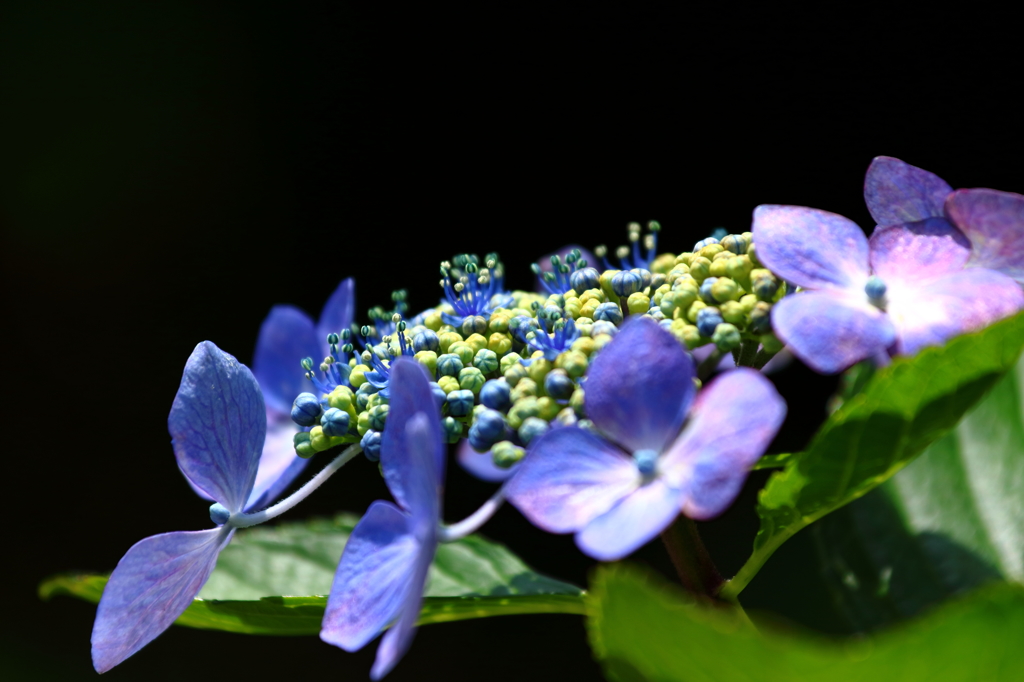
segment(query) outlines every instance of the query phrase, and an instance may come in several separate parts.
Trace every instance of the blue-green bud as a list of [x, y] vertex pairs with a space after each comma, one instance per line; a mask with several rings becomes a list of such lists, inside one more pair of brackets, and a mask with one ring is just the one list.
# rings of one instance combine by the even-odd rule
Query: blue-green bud
[[475, 401], [475, 397], [472, 391], [463, 389], [451, 392], [446, 397], [449, 413], [453, 416], [458, 417], [465, 416], [471, 413]]
[[717, 302], [712, 291], [713, 287], [718, 280], [716, 277], [707, 277], [701, 284], [699, 292], [702, 300], [709, 305], [713, 305]]
[[430, 382], [430, 386], [436, 405], [439, 411], [444, 405], [447, 398], [447, 394], [443, 388], [436, 382]]
[[413, 339], [413, 347], [415, 352], [428, 351], [432, 351], [436, 353], [439, 349], [440, 345], [438, 335], [433, 331], [427, 329], [416, 334]]
[[554, 369], [545, 376], [544, 381], [544, 388], [546, 393], [553, 398], [557, 400], [565, 400], [569, 398], [575, 389], [575, 384], [564, 369]]
[[459, 421], [450, 416], [444, 418], [442, 424], [447, 443], [452, 444], [457, 443], [462, 436], [463, 424]]
[[220, 503], [215, 503], [210, 506], [209, 512], [211, 520], [218, 526], [225, 524], [228, 520], [230, 516], [230, 511]]
[[464, 367], [463, 363], [460, 357], [453, 353], [446, 353], [438, 357], [437, 362], [437, 371], [440, 376], [450, 376], [457, 377]]
[[330, 437], [339, 437], [347, 435], [351, 418], [348, 412], [335, 408], [330, 408], [324, 412], [320, 422], [324, 434]]
[[478, 351], [474, 356], [473, 365], [486, 375], [497, 371], [499, 367], [499, 360], [497, 354], [493, 351], [485, 348]]
[[368, 409], [368, 402], [371, 396], [377, 393], [379, 389], [378, 389], [368, 382], [367, 382], [359, 386], [355, 395], [357, 410], [357, 412], [362, 412]]
[[771, 304], [764, 301], [759, 301], [754, 307], [750, 314], [751, 328], [758, 333], [768, 333], [771, 329]]
[[532, 440], [546, 432], [549, 428], [549, 423], [539, 417], [529, 417], [524, 419], [517, 432], [520, 439], [523, 444], [528, 446]]
[[481, 316], [474, 316], [464, 319], [461, 326], [461, 330], [463, 337], [467, 337], [474, 333], [479, 334], [483, 334], [486, 332], [489, 323], [487, 319]]
[[746, 253], [749, 243], [747, 239], [741, 235], [730, 234], [723, 238], [720, 242], [725, 249], [737, 255], [742, 255]]
[[716, 327], [712, 336], [712, 340], [720, 352], [727, 352], [739, 347], [742, 342], [742, 338], [740, 332], [734, 325], [723, 322]]
[[293, 436], [293, 446], [297, 455], [305, 460], [316, 454], [316, 450], [312, 446], [310, 441], [311, 439], [310, 433], [305, 431], [300, 431]]
[[294, 422], [300, 426], [313, 426], [318, 423], [321, 415], [322, 409], [319, 399], [315, 395], [305, 392], [300, 394], [295, 398], [291, 411], [291, 417]]
[[511, 388], [505, 378], [488, 380], [482, 387], [479, 395], [481, 403], [487, 407], [495, 410], [506, 411], [511, 405], [510, 393]]
[[369, 430], [364, 434], [360, 442], [363, 453], [368, 460], [372, 462], [379, 462], [380, 456], [382, 434], [378, 431]]
[[751, 271], [750, 277], [753, 293], [762, 301], [771, 301], [774, 297], [779, 287], [779, 283], [775, 275], [768, 270], [764, 269], [756, 269]]
[[611, 281], [611, 287], [617, 296], [622, 297], [627, 297], [631, 294], [641, 290], [643, 287], [643, 280], [641, 276], [633, 271], [619, 271], [612, 276]]
[[591, 289], [596, 289], [600, 287], [599, 273], [594, 267], [587, 267], [576, 271], [570, 275], [570, 284], [574, 290], [580, 294]]
[[480, 391], [485, 382], [485, 378], [481, 370], [476, 367], [466, 367], [459, 372], [459, 377], [460, 388], [470, 391], [475, 395]]
[[724, 322], [719, 310], [713, 307], [706, 307], [699, 310], [696, 317], [696, 325], [701, 336], [708, 337], [712, 337], [717, 327]]
[[617, 326], [621, 324], [623, 320], [623, 316], [620, 307], [617, 303], [607, 302], [599, 304], [594, 314], [595, 325], [597, 321], [605, 321]]
[[479, 452], [487, 452], [497, 441], [505, 436], [506, 424], [501, 413], [489, 408], [485, 408], [477, 413], [475, 421], [469, 431], [468, 438], [472, 447]]
[[389, 409], [389, 405], [385, 404], [379, 404], [372, 407], [369, 411], [369, 422], [371, 430], [379, 431], [383, 431], [386, 419]]

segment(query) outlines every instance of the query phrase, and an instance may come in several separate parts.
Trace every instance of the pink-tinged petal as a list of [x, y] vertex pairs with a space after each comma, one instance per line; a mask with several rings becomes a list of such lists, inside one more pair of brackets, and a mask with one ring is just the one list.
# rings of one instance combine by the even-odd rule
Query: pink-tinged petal
[[470, 446], [468, 439], [463, 439], [458, 444], [456, 457], [463, 469], [478, 479], [490, 482], [501, 482], [506, 480], [514, 474], [518, 465], [505, 469], [498, 467], [494, 464], [491, 452], [479, 453]]
[[587, 413], [597, 428], [631, 452], [644, 449], [659, 451], [677, 435], [695, 392], [693, 381], [695, 370], [693, 359], [673, 336], [650, 318], [635, 316], [622, 326], [611, 342], [600, 351], [590, 366], [584, 386]]
[[575, 425], [548, 431], [532, 443], [527, 454], [518, 466], [518, 470], [506, 485], [506, 498], [533, 523], [548, 532], [565, 533], [577, 531], [636, 489], [640, 483], [640, 474], [632, 459], [606, 440]]
[[871, 252], [870, 259], [873, 272], [887, 284], [898, 281], [909, 282], [963, 270], [971, 251], [970, 242], [959, 230], [943, 218], [931, 218], [926, 220], [876, 229], [869, 240]]
[[232, 512], [240, 512], [252, 489], [263, 447], [266, 429], [266, 416], [263, 396], [252, 373], [232, 356], [222, 351], [210, 341], [198, 344], [187, 363], [168, 418], [168, 425], [177, 462], [182, 471], [194, 484]]
[[973, 251], [969, 265], [997, 270], [1024, 285], [1024, 195], [988, 189], [968, 189], [955, 191], [947, 200], [945, 207], [946, 214], [951, 221], [965, 233], [972, 245]]
[[383, 637], [377, 651], [370, 675], [372, 680], [379, 680], [390, 672], [409, 648], [415, 633], [415, 628], [420, 614], [428, 572], [436, 550], [436, 543], [425, 543], [417, 558], [417, 562], [402, 604], [399, 618]]
[[804, 292], [786, 297], [772, 307], [772, 325], [777, 335], [799, 359], [816, 371], [826, 374], [834, 374], [862, 360], [883, 352], [896, 340], [895, 329], [885, 314], [864, 302], [826, 292]]
[[253, 372], [263, 392], [268, 408], [283, 413], [288, 413], [296, 396], [301, 392], [312, 390], [312, 385], [305, 379], [301, 361], [306, 357], [311, 357], [318, 366], [326, 355], [321, 348], [323, 343], [318, 341], [312, 320], [300, 310], [291, 306], [280, 305], [273, 307], [261, 326], [253, 358]]
[[348, 539], [336, 573], [326, 608], [320, 634], [322, 640], [350, 652], [358, 650], [377, 636], [400, 616], [409, 590], [413, 588], [422, 552], [427, 551], [432, 556], [432, 549], [424, 547], [409, 527], [410, 517], [390, 503], [378, 501], [371, 505]]
[[[391, 363], [389, 411], [381, 441], [381, 465], [386, 483], [398, 503], [417, 517], [439, 516], [438, 499], [444, 478], [446, 450], [443, 442], [440, 417], [425, 369], [416, 361], [408, 357], [398, 357]], [[414, 432], [407, 427], [419, 414], [426, 418], [418, 424], [423, 428]]]
[[758, 259], [769, 269], [780, 277], [799, 286], [810, 289], [861, 289], [868, 278], [868, 241], [860, 227], [845, 217], [821, 210], [796, 206], [762, 205], [755, 208], [752, 233]]
[[591, 557], [604, 561], [612, 561], [620, 559], [647, 543], [673, 522], [680, 512], [680, 491], [669, 486], [665, 481], [655, 479], [624, 498], [614, 507], [589, 523], [575, 537], [578, 547]]
[[307, 466], [310, 460], [296, 456], [294, 445], [294, 436], [300, 429], [289, 417], [267, 410], [267, 433], [253, 489], [246, 504], [246, 511], [260, 509], [274, 502], [281, 494]]
[[207, 580], [215, 565], [219, 552], [230, 540], [234, 530], [223, 527], [205, 531], [191, 532], [174, 532], [148, 537], [133, 545], [120, 561], [108, 580], [98, 606], [91, 639], [93, 665], [97, 672], [103, 673], [125, 660], [163, 632], [185, 611]]
[[897, 353], [912, 354], [926, 346], [939, 345], [957, 335], [980, 329], [998, 320], [1013, 314], [1024, 308], [1024, 293], [1014, 280], [996, 271], [979, 268], [971, 268], [937, 278], [921, 281], [913, 288], [890, 289], [887, 311], [895, 326], [899, 337]]
[[347, 278], [341, 282], [325, 303], [316, 327], [316, 335], [321, 354], [325, 356], [329, 353], [329, 347], [326, 340], [328, 335], [332, 333], [340, 333], [344, 330], [350, 329], [354, 318], [355, 310], [355, 283], [353, 278]]
[[879, 226], [886, 226], [924, 220], [928, 218], [943, 216], [943, 203], [952, 190], [949, 185], [936, 175], [892, 157], [880, 156], [873, 160], [865, 176], [864, 196], [869, 212]]
[[739, 368], [722, 374], [701, 391], [691, 412], [690, 420], [681, 435], [659, 461], [660, 475], [671, 485], [683, 491], [682, 510], [689, 518], [706, 519], [722, 513], [734, 500], [754, 463], [762, 456], [779, 429], [786, 415], [786, 405], [770, 381], [758, 372], [747, 368]]

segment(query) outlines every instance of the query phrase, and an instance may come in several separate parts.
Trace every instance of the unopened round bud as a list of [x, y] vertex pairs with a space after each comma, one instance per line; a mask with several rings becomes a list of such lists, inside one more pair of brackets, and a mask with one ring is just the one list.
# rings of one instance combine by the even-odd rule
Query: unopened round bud
[[295, 399], [291, 411], [291, 417], [294, 422], [300, 426], [313, 426], [318, 424], [322, 410], [319, 399], [313, 394], [304, 392], [299, 394]]
[[506, 440], [497, 443], [491, 448], [493, 462], [498, 468], [507, 469], [520, 462], [525, 454], [525, 449], [514, 445], [512, 442]]
[[756, 269], [751, 271], [750, 278], [753, 292], [762, 301], [771, 301], [778, 290], [779, 283], [775, 275], [768, 270], [764, 269]]
[[740, 255], [745, 254], [749, 244], [746, 238], [741, 235], [730, 234], [721, 240], [721, 245], [727, 250], [735, 254]]
[[476, 352], [473, 361], [473, 366], [480, 370], [483, 374], [489, 374], [497, 371], [499, 367], [499, 360], [497, 355], [494, 351], [484, 348]]
[[463, 336], [466, 337], [474, 333], [481, 334], [487, 331], [488, 324], [488, 320], [481, 316], [472, 316], [464, 319], [461, 325], [461, 331]]
[[499, 412], [485, 407], [477, 413], [473, 424], [468, 433], [468, 438], [472, 447], [479, 452], [486, 452], [499, 440], [505, 436], [506, 426], [503, 416]]
[[642, 314], [647, 312], [650, 308], [650, 298], [642, 292], [636, 292], [628, 296], [627, 303], [627, 307], [631, 314]]
[[623, 319], [622, 311], [617, 303], [607, 302], [599, 305], [595, 311], [594, 317], [595, 321], [605, 321], [617, 326], [622, 323]]
[[511, 405], [510, 393], [511, 389], [508, 383], [504, 378], [488, 380], [479, 391], [480, 402], [487, 407], [495, 410], [504, 411], [508, 409]]
[[389, 405], [385, 404], [378, 404], [370, 408], [369, 413], [369, 420], [370, 428], [377, 431], [383, 431], [386, 419], [389, 409]]
[[570, 276], [570, 284], [576, 292], [583, 292], [592, 289], [597, 289], [600, 285], [600, 275], [596, 269], [592, 267], [587, 267], [575, 271]]
[[472, 410], [475, 401], [475, 397], [472, 391], [463, 389], [454, 391], [448, 394], [446, 398], [449, 412], [452, 416], [459, 417], [468, 415]]
[[[591, 326], [591, 338], [603, 335], [613, 336], [617, 333], [618, 329], [614, 322], [606, 320], [598, 320]], [[606, 304], [610, 306], [615, 304]]]
[[305, 431], [300, 431], [293, 436], [293, 446], [297, 456], [307, 459], [316, 454], [316, 450], [312, 446], [310, 442], [310, 433]]
[[453, 353], [446, 353], [438, 357], [437, 362], [437, 371], [440, 376], [453, 376], [457, 377], [464, 367], [463, 363], [460, 357]]
[[784, 344], [772, 333], [767, 333], [760, 336], [759, 340], [765, 352], [774, 354], [782, 350]]
[[321, 419], [320, 424], [325, 434], [330, 437], [339, 437], [347, 435], [351, 418], [348, 412], [333, 407], [323, 412]]
[[360, 442], [361, 447], [366, 458], [372, 462], [378, 462], [380, 458], [382, 435], [379, 431], [369, 430], [364, 434]]
[[742, 342], [742, 338], [740, 332], [734, 325], [723, 322], [716, 327], [712, 335], [712, 341], [720, 352], [727, 352], [739, 347]]
[[697, 242], [693, 248], [693, 252], [699, 251], [706, 246], [713, 244], [718, 244], [719, 240], [714, 237], [709, 237]]
[[459, 373], [459, 377], [460, 388], [470, 391], [474, 394], [478, 394], [485, 382], [485, 378], [481, 370], [476, 367], [465, 367]]
[[725, 321], [721, 316], [719, 309], [712, 307], [707, 307], [702, 309], [697, 313], [696, 326], [701, 335], [705, 337], [712, 337], [717, 327]]
[[543, 419], [536, 417], [529, 417], [524, 420], [517, 431], [520, 440], [523, 444], [528, 446], [533, 439], [543, 434], [550, 428], [548, 423]]
[[713, 295], [713, 286], [719, 279], [715, 277], [707, 277], [702, 283], [700, 287], [700, 298], [709, 305], [713, 305], [717, 302]]
[[736, 301], [741, 295], [741, 290], [735, 281], [726, 277], [720, 277], [714, 283], [711, 288], [711, 294], [716, 302]]
[[428, 329], [416, 334], [413, 338], [413, 348], [415, 352], [426, 351], [432, 351], [436, 353], [439, 350], [440, 344], [439, 338], [435, 332]]
[[447, 392], [436, 382], [430, 382], [429, 384], [436, 406], [440, 410], [446, 402], [447, 396]]
[[575, 388], [575, 384], [566, 371], [562, 369], [555, 369], [548, 373], [544, 379], [544, 385], [545, 391], [548, 395], [557, 400], [566, 400], [571, 396]]
[[460, 389], [459, 383], [457, 378], [452, 376], [442, 376], [438, 378], [437, 385], [445, 392], [446, 396], [452, 392]]
[[691, 260], [689, 267], [689, 274], [697, 283], [701, 282], [709, 276], [710, 272], [711, 261], [701, 256], [694, 256]]
[[751, 327], [755, 332], [766, 333], [771, 330], [771, 323], [770, 319], [771, 311], [771, 304], [760, 300], [754, 307], [750, 314]]
[[463, 429], [463, 424], [459, 421], [450, 416], [441, 421], [447, 443], [452, 444], [458, 442], [462, 435]]

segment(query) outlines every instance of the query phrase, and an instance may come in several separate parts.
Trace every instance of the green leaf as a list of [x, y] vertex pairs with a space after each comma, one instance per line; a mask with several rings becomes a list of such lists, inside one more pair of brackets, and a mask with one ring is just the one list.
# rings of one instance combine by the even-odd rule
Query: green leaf
[[860, 497], [895, 474], [934, 441], [946, 433], [1016, 362], [1024, 341], [1024, 315], [1017, 315], [976, 333], [958, 337], [942, 347], [927, 348], [915, 356], [898, 358], [889, 366], [874, 373], [862, 391], [845, 401], [827, 420], [806, 451], [792, 458], [781, 472], [774, 473], [760, 495], [757, 511], [761, 521], [752, 556], [722, 591], [722, 597], [734, 600], [776, 549], [796, 532], [836, 509]]
[[830, 639], [759, 622], [756, 629], [737, 608], [698, 606], [675, 588], [632, 567], [620, 564], [599, 568], [587, 599], [589, 640], [609, 679], [625, 682], [650, 681], [723, 682], [920, 682], [988, 681], [1019, 680], [1024, 664], [1024, 587], [999, 583], [932, 612], [927, 618], [866, 638]]
[[[358, 518], [344, 513], [333, 519], [321, 519], [240, 530], [218, 559], [217, 567], [197, 598], [175, 623], [186, 626], [251, 634], [295, 635], [318, 634], [335, 571], [345, 543]], [[578, 587], [537, 574], [503, 546], [475, 535], [439, 547], [429, 575], [420, 624], [524, 613], [583, 613], [583, 593]], [[59, 575], [42, 582], [38, 591], [43, 600], [62, 593], [98, 603], [107, 578], [101, 575]]]
[[930, 446], [920, 458], [863, 498], [822, 520], [813, 528], [827, 582], [840, 608], [855, 629], [868, 630], [911, 616], [954, 595], [992, 580], [1024, 581], [1024, 359], [964, 419], [954, 431]]

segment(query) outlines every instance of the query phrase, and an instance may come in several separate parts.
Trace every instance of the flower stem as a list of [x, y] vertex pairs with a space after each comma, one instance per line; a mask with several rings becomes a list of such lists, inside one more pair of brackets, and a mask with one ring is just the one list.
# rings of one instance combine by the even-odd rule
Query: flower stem
[[706, 599], [714, 600], [723, 580], [702, 541], [694, 521], [681, 514], [674, 522], [661, 533], [662, 540], [683, 585], [690, 592]]
[[735, 362], [736, 366], [754, 367], [758, 353], [759, 342], [755, 340], [744, 340], [735, 355]]
[[444, 543], [457, 541], [471, 534], [480, 528], [483, 524], [487, 522], [504, 502], [504, 488], [502, 487], [475, 512], [463, 520], [454, 524], [441, 526], [438, 531], [438, 541]]
[[259, 524], [274, 518], [289, 510], [303, 500], [346, 463], [363, 451], [359, 444], [353, 444], [342, 452], [320, 472], [293, 494], [274, 505], [262, 511], [251, 513], [235, 513], [230, 516], [226, 524], [238, 528], [243, 528]]

